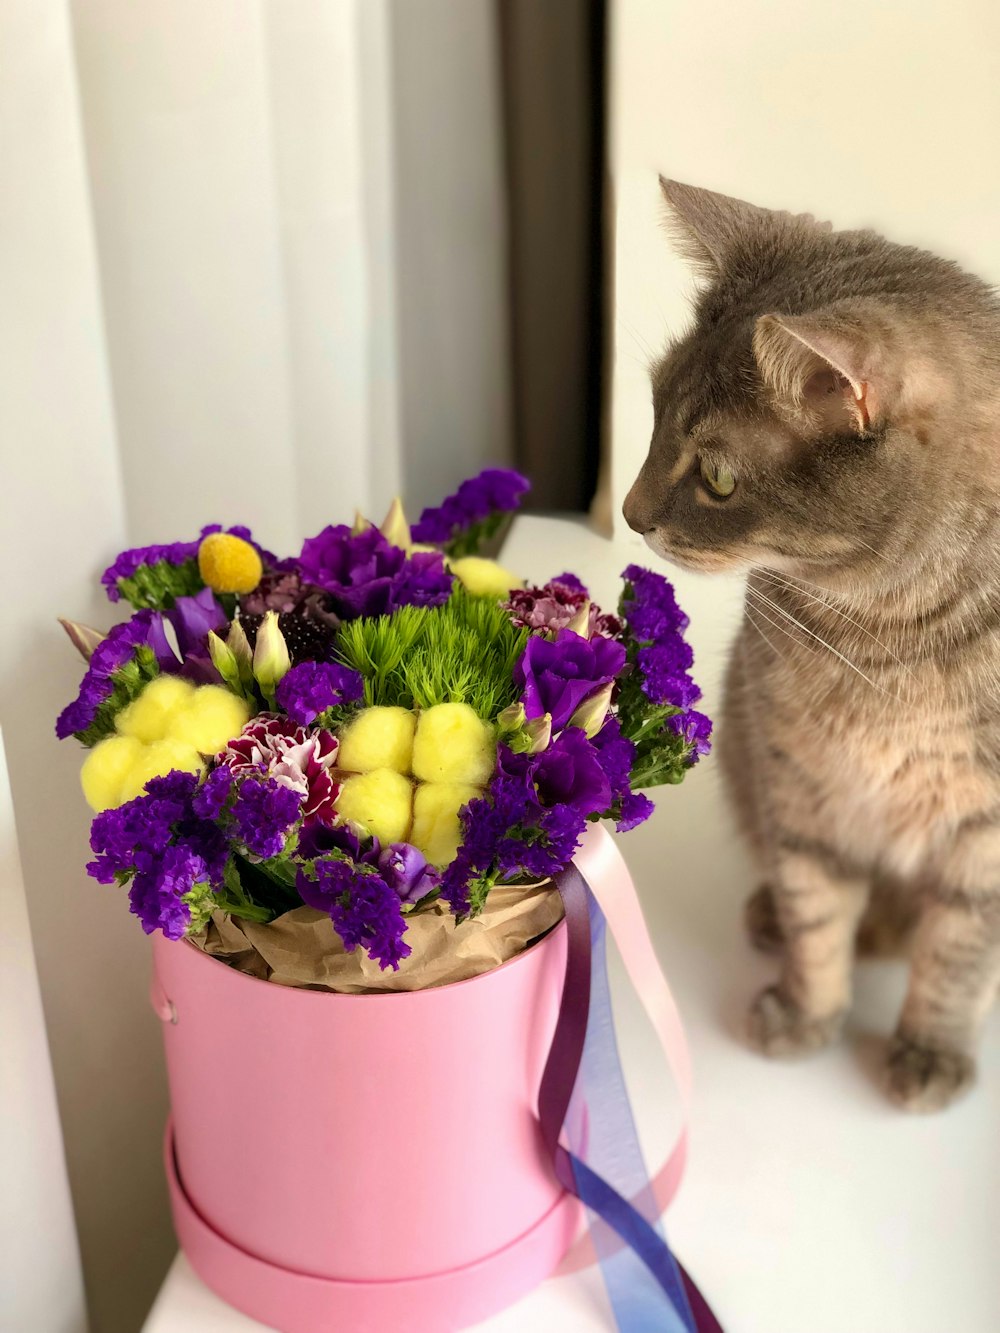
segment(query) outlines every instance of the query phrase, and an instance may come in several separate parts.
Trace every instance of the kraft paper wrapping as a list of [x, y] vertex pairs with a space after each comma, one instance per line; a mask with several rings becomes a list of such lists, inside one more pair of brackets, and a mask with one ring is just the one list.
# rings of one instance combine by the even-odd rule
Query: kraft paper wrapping
[[326, 914], [304, 906], [290, 911], [265, 924], [231, 918], [216, 912], [205, 931], [190, 940], [196, 947], [248, 975], [280, 985], [355, 994], [426, 989], [468, 979], [508, 961], [554, 927], [564, 916], [560, 894], [547, 882], [539, 885], [494, 887], [482, 914], [459, 925], [446, 908], [438, 903], [408, 917], [407, 941], [413, 950], [396, 971], [382, 969], [360, 948], [347, 953]]

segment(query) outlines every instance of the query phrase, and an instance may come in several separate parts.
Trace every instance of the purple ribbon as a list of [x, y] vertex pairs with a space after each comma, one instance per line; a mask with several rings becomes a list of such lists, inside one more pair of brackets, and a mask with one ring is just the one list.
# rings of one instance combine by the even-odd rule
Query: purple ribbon
[[[721, 1327], [694, 1282], [674, 1258], [655, 1216], [647, 1218], [618, 1190], [582, 1159], [583, 1127], [592, 1139], [595, 1129], [611, 1130], [613, 1144], [595, 1144], [591, 1157], [604, 1159], [610, 1167], [627, 1168], [629, 1190], [635, 1198], [637, 1178], [647, 1187], [637, 1195], [648, 1201], [647, 1212], [656, 1213], [621, 1072], [610, 1009], [604, 953], [605, 925], [603, 914], [580, 871], [573, 865], [555, 879], [563, 901], [568, 932], [566, 973], [557, 1025], [541, 1085], [539, 1111], [543, 1138], [558, 1180], [586, 1206], [609, 1297], [621, 1333], [722, 1333]], [[608, 1227], [626, 1243], [628, 1250], [609, 1243]], [[591, 1012], [591, 990], [600, 1009], [599, 1015]], [[565, 1126], [571, 1147], [559, 1143]], [[600, 1115], [587, 1114], [591, 1102]]]

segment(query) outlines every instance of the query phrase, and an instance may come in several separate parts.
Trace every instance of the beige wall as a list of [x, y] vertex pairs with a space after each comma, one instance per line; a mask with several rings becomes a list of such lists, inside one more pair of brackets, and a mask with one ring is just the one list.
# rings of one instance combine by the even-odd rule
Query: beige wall
[[612, 0], [611, 160], [615, 197], [615, 348], [612, 419], [613, 508], [621, 531], [621, 502], [647, 450], [651, 420], [646, 362], [685, 323], [691, 279], [661, 230], [657, 172], [769, 206], [813, 213], [842, 226], [872, 225], [898, 240], [937, 249], [996, 281], [1000, 274], [1000, 9], [992, 0], [841, 0], [836, 6], [800, 0]]

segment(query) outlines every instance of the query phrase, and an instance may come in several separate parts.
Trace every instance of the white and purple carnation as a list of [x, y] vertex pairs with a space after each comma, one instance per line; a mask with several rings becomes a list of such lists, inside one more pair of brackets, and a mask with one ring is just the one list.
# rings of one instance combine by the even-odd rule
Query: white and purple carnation
[[219, 757], [219, 762], [229, 768], [237, 777], [250, 771], [257, 771], [295, 792], [301, 800], [303, 823], [308, 824], [317, 821], [332, 824], [335, 818], [335, 802], [341, 787], [329, 772], [336, 761], [340, 743], [331, 732], [321, 728], [308, 730], [274, 714], [261, 713], [245, 726], [239, 737], [233, 739]]

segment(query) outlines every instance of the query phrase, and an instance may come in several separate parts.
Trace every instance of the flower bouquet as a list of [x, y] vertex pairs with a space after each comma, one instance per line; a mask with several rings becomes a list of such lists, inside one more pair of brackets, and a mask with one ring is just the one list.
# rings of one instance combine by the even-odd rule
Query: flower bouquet
[[[516, 472], [488, 469], [410, 528], [398, 500], [379, 529], [361, 517], [305, 540], [298, 557], [277, 558], [242, 528], [206, 527], [195, 541], [125, 551], [102, 576], [109, 598], [134, 612], [106, 633], [63, 621], [88, 665], [78, 696], [59, 716], [56, 733], [86, 746], [81, 785], [94, 812], [89, 873], [102, 884], [127, 887], [130, 909], [156, 938], [153, 1003], [164, 1019], [172, 1105], [167, 1157], [177, 1227], [196, 1268], [233, 1303], [293, 1333], [325, 1327], [449, 1329], [485, 1316], [552, 1270], [573, 1236], [576, 1188], [546, 1158], [535, 1109], [564, 994], [569, 900], [558, 888], [596, 820], [631, 830], [652, 812], [646, 788], [679, 781], [708, 747], [709, 721], [699, 712], [683, 615], [665, 578], [631, 565], [614, 615], [602, 611], [571, 572], [534, 586], [478, 553], [499, 531], [528, 487]], [[448, 1144], [457, 1124], [489, 1148], [471, 1168]], [[402, 1113], [390, 1088], [408, 1089]]]

